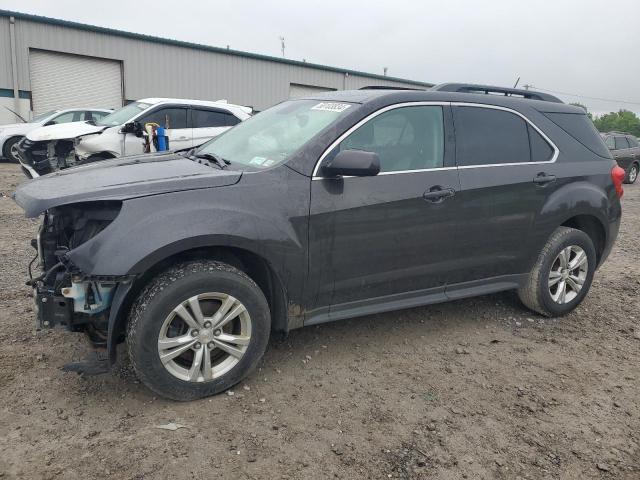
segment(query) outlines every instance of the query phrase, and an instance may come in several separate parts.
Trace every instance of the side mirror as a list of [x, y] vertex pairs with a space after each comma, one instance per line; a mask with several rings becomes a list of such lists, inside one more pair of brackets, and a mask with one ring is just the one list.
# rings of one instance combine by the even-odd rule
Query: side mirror
[[334, 158], [323, 165], [321, 171], [323, 176], [327, 177], [350, 176], [376, 176], [380, 171], [380, 163], [378, 155], [376, 153], [357, 150], [345, 150], [337, 153]]
[[51, 120], [47, 122], [42, 126], [49, 126], [54, 125], [57, 123], [53, 120]]
[[122, 133], [132, 133], [137, 137], [142, 137], [143, 133], [142, 127], [140, 123], [133, 121], [135, 122], [131, 122], [124, 124], [121, 130]]

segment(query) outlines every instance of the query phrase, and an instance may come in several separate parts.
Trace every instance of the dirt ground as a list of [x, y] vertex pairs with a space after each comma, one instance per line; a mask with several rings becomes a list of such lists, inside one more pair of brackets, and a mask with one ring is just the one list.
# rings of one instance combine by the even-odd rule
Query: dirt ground
[[[83, 336], [62, 330], [36, 331], [30, 290], [24, 285], [27, 264], [34, 252], [29, 245], [38, 221], [26, 219], [9, 195], [23, 178], [16, 165], [0, 164], [0, 478], [58, 479], [269, 478], [344, 478], [531, 479], [640, 478], [640, 263], [640, 186], [626, 186], [622, 228], [612, 255], [599, 272], [584, 304], [565, 319], [544, 319], [524, 309], [513, 292], [346, 321], [293, 331], [284, 342], [272, 341], [260, 368], [229, 394], [190, 403], [177, 403], [157, 398], [138, 382], [124, 360], [113, 373], [90, 378], [60, 371], [63, 364], [84, 358], [89, 349]], [[174, 431], [156, 428], [171, 421], [187, 426]]]

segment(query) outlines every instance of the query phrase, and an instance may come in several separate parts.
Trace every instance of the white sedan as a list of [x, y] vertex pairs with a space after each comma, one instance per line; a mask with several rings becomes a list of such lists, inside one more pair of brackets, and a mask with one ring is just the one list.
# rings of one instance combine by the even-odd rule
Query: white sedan
[[87, 121], [99, 121], [113, 111], [106, 109], [84, 108], [74, 108], [76, 109], [53, 110], [38, 115], [29, 122], [12, 124], [0, 125], [0, 156], [1, 156], [13, 162], [19, 162], [16, 146], [19, 141], [31, 131], [39, 127], [72, 122]]

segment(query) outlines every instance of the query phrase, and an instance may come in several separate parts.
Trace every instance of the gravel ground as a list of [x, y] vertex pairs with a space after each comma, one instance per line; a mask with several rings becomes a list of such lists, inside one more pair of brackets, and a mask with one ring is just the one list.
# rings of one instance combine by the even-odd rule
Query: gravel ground
[[[525, 310], [512, 292], [368, 317], [294, 331], [284, 342], [272, 341], [259, 369], [229, 394], [190, 403], [177, 403], [157, 398], [138, 382], [124, 360], [113, 373], [90, 378], [60, 371], [62, 364], [84, 358], [89, 350], [83, 336], [59, 330], [35, 332], [31, 293], [24, 283], [37, 221], [26, 220], [9, 195], [23, 178], [16, 165], [0, 163], [0, 478], [64, 479], [261, 478], [514, 478], [531, 479], [640, 478], [640, 321], [638, 316], [640, 281], [638, 230], [640, 226], [640, 186], [625, 186], [623, 226], [612, 256], [598, 273], [585, 303], [564, 319], [544, 319]], [[186, 426], [174, 431], [156, 428], [171, 422]]]

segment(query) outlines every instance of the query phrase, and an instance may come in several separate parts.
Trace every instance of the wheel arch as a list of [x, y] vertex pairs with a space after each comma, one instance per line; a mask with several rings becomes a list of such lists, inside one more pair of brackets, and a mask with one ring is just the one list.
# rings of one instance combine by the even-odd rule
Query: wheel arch
[[24, 139], [25, 135], [19, 134], [15, 135], [14, 135], [7, 137], [2, 145], [2, 149], [1, 152], [3, 157], [8, 158], [7, 155], [8, 151], [7, 148], [11, 141], [13, 140], [17, 140], [19, 142], [23, 137]]
[[272, 333], [286, 334], [290, 328], [290, 322], [287, 291], [284, 284], [275, 269], [266, 258], [248, 249], [236, 247], [212, 245], [184, 249], [156, 259], [132, 282], [120, 285], [114, 296], [109, 317], [107, 342], [110, 361], [114, 362], [116, 358], [116, 347], [126, 330], [130, 310], [135, 300], [148, 282], [161, 272], [178, 263], [195, 259], [204, 259], [215, 260], [227, 263], [241, 270], [251, 277], [258, 285], [264, 294], [269, 305], [272, 323], [271, 327]]
[[578, 214], [566, 219], [560, 226], [570, 227], [584, 232], [589, 236], [593, 243], [596, 251], [597, 266], [600, 265], [607, 241], [607, 234], [605, 226], [597, 216], [589, 214]]

